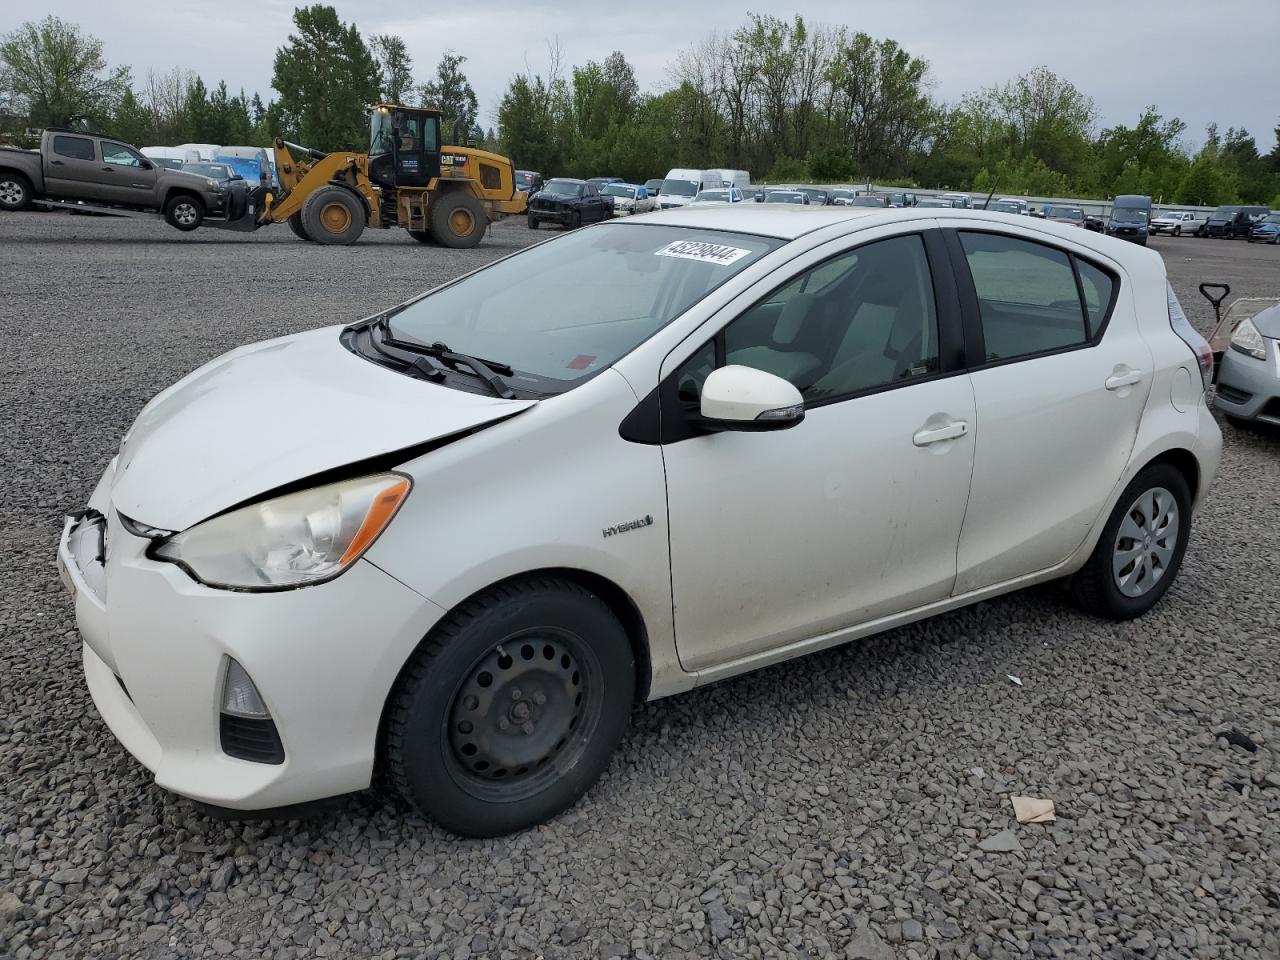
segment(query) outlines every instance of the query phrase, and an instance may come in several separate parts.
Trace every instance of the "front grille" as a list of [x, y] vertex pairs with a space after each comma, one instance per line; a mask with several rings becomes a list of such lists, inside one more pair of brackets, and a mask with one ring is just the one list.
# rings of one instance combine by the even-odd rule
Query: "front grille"
[[223, 752], [232, 757], [254, 762], [276, 765], [283, 763], [285, 757], [282, 744], [274, 721], [270, 718], [248, 718], [220, 713], [220, 741]]
[[1229, 402], [1241, 405], [1248, 403], [1252, 398], [1252, 394], [1238, 389], [1234, 387], [1220, 383], [1217, 388], [1218, 395]]

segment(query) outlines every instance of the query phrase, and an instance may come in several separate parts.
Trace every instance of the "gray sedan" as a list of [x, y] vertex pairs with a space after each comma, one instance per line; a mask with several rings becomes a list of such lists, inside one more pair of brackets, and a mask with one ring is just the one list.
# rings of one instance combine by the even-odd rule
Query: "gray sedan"
[[1265, 422], [1280, 427], [1280, 302], [1241, 320], [1232, 330], [1219, 366], [1216, 404], [1226, 415], [1241, 420]]

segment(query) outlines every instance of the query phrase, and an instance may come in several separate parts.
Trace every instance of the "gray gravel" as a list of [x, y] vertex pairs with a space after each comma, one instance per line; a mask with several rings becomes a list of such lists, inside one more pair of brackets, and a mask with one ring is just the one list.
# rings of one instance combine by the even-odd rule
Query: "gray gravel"
[[[1223, 471], [1193, 534], [1186, 566], [1167, 599], [1142, 621], [1116, 625], [1082, 617], [1054, 587], [1041, 588], [635, 710], [632, 730], [603, 781], [571, 812], [525, 835], [484, 842], [453, 838], [372, 792], [308, 821], [220, 823], [158, 789], [101, 725], [81, 682], [73, 617], [52, 563], [61, 513], [82, 504], [119, 437], [146, 398], [201, 362], [239, 343], [360, 316], [529, 241], [522, 222], [495, 227], [491, 245], [467, 253], [420, 247], [396, 233], [369, 234], [355, 248], [309, 248], [278, 228], [244, 239], [203, 232], [185, 237], [162, 225], [30, 213], [0, 216], [4, 271], [0, 440], [6, 461], [0, 507], [0, 838], [0, 953], [16, 957], [732, 957], [963, 958], [967, 957], [1276, 958], [1280, 950], [1280, 639], [1277, 635], [1280, 439], [1227, 426]], [[1227, 278], [1239, 294], [1280, 294], [1280, 249], [1172, 238], [1158, 243], [1192, 318], [1207, 326], [1195, 282]], [[1022, 827], [1012, 819], [1011, 793], [1054, 798], [1057, 823]]]

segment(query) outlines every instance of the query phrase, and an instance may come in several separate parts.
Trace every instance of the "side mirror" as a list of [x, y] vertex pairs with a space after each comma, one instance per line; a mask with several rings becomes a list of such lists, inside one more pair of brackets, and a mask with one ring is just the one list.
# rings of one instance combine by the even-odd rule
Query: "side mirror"
[[154, 168], [154, 163], [147, 159], [142, 159], [139, 164], [140, 168], [149, 170]]
[[706, 429], [717, 431], [767, 431], [784, 429], [794, 426], [803, 420], [805, 413], [803, 398], [794, 385], [778, 376], [754, 368], [738, 365], [730, 365], [713, 370], [703, 385], [700, 406], [700, 422]]

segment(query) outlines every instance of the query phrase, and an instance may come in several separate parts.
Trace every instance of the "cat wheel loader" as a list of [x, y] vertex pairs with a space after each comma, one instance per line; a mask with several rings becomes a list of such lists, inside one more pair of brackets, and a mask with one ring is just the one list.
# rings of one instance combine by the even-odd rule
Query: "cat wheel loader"
[[280, 189], [267, 194], [260, 208], [257, 225], [285, 222], [300, 239], [326, 244], [353, 244], [366, 228], [404, 227], [416, 241], [458, 248], [475, 247], [491, 222], [526, 210], [526, 196], [515, 189], [513, 164], [507, 158], [474, 148], [441, 145], [441, 111], [381, 103], [370, 108], [370, 140], [368, 153], [340, 151], [325, 153], [276, 139], [273, 146]]

